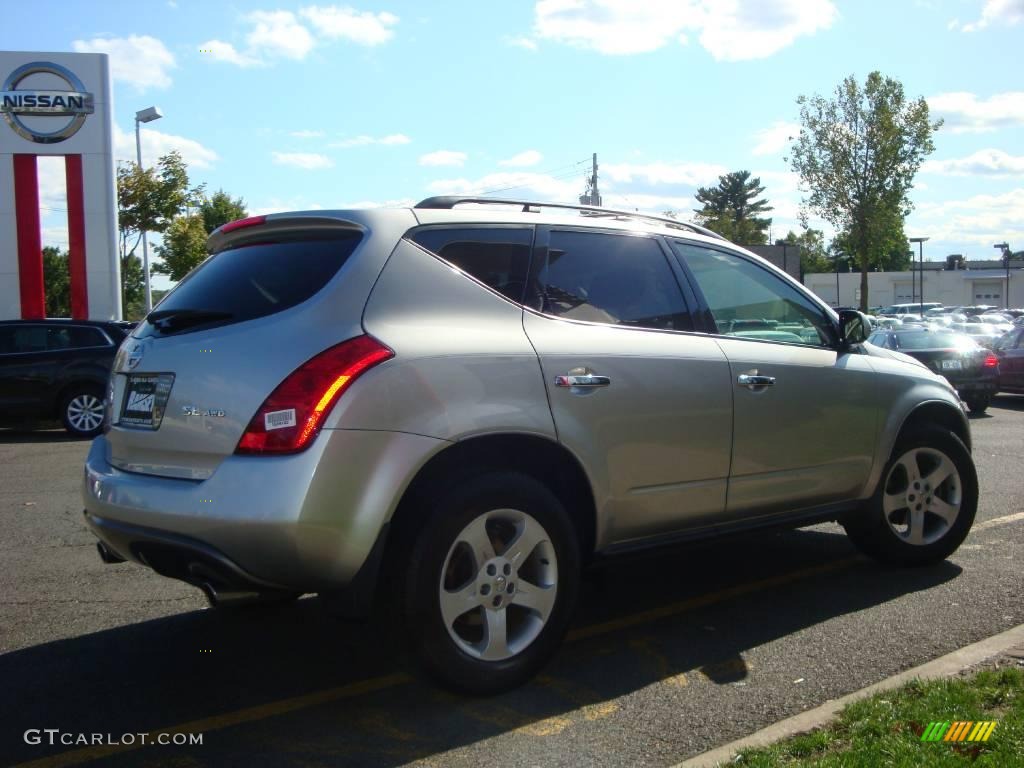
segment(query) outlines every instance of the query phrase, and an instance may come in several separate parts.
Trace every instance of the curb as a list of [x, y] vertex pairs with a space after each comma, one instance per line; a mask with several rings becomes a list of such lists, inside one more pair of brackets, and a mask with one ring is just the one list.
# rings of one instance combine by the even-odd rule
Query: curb
[[752, 734], [681, 762], [672, 768], [713, 768], [730, 763], [737, 752], [742, 749], [766, 746], [779, 740], [820, 727], [833, 718], [849, 703], [877, 693], [899, 687], [913, 679], [931, 679], [949, 677], [992, 657], [1024, 645], [1024, 623], [1009, 630], [970, 645], [837, 699], [830, 700], [814, 709], [803, 712], [764, 728]]

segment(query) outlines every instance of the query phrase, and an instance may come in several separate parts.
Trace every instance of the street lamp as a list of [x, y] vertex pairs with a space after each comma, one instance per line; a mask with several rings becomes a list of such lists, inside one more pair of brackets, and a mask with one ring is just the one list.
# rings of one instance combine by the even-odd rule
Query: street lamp
[[[161, 111], [157, 106], [152, 106], [143, 110], [136, 112], [135, 119], [135, 126], [138, 168], [141, 174], [143, 168], [142, 163], [140, 129], [141, 123], [148, 123], [164, 117]], [[145, 293], [145, 306], [147, 316], [152, 309], [152, 299], [150, 281], [150, 273], [148, 255], [148, 244], [147, 233], [144, 228], [142, 234], [144, 279]]]
[[931, 238], [927, 237], [917, 237], [915, 238], [908, 238], [909, 243], [919, 243], [920, 268], [919, 271], [920, 292], [919, 299], [919, 308], [922, 319], [924, 314], [923, 305], [923, 243]]
[[1004, 299], [1005, 308], [1009, 308], [1010, 265], [1010, 261], [1011, 253], [1007, 242], [1003, 242], [992, 245], [995, 248], [1001, 249], [1003, 253], [1003, 257], [1006, 271], [1006, 287]]

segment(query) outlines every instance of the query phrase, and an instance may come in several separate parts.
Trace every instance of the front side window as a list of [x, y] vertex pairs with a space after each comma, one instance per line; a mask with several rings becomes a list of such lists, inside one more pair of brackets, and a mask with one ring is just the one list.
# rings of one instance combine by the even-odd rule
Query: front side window
[[677, 281], [658, 242], [648, 237], [591, 232], [554, 230], [550, 234], [548, 259], [539, 276], [543, 312], [568, 319], [662, 330], [693, 330], [693, 325]]
[[526, 283], [533, 238], [533, 227], [452, 228], [444, 227], [433, 227], [416, 231], [410, 239], [516, 303], [521, 303]]
[[744, 258], [724, 252], [680, 241], [673, 241], [673, 245], [688, 264], [706, 300], [720, 334], [783, 343], [802, 344], [826, 347], [833, 344], [834, 327], [823, 311], [793, 287], [768, 270]]

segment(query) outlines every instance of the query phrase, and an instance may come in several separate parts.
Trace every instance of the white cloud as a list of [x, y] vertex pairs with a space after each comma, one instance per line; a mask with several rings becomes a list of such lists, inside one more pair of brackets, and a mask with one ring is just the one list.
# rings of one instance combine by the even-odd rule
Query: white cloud
[[700, 44], [719, 60], [735, 61], [767, 57], [790, 45], [799, 37], [830, 27], [839, 14], [830, 0], [735, 0], [709, 3], [698, 0], [538, 0], [535, 7], [534, 31], [537, 37], [613, 55], [637, 54], [656, 50], [674, 42], [686, 45], [688, 30], [699, 32]]
[[493, 194], [511, 198], [524, 198], [557, 202], [566, 202], [577, 203], [579, 195], [582, 191], [582, 182], [561, 180], [545, 174], [520, 171], [521, 172], [496, 172], [473, 180], [464, 178], [435, 180], [428, 185], [428, 189], [432, 194], [445, 195], [472, 195]]
[[758, 156], [779, 154], [789, 146], [789, 141], [799, 135], [800, 128], [798, 124], [781, 121], [776, 121], [771, 127], [758, 131], [755, 135], [756, 144], [751, 151], [753, 155]]
[[716, 182], [719, 176], [728, 172], [727, 168], [718, 164], [696, 163], [675, 163], [655, 162], [643, 164], [615, 163], [601, 165], [602, 175], [615, 182], [630, 183], [639, 180], [655, 186], [660, 184], [698, 186]]
[[517, 154], [510, 158], [500, 161], [497, 165], [509, 167], [528, 167], [538, 164], [543, 158], [542, 154], [535, 150], [527, 150]]
[[233, 64], [245, 68], [259, 66], [262, 62], [257, 58], [248, 54], [237, 51], [232, 44], [218, 40], [213, 39], [201, 44], [200, 51], [216, 60]]
[[246, 38], [250, 51], [247, 55], [254, 56], [264, 55], [299, 60], [304, 59], [315, 45], [315, 40], [307, 28], [300, 23], [291, 11], [253, 11], [244, 18], [254, 26]]
[[536, 41], [526, 36], [513, 36], [504, 38], [505, 42], [510, 46], [517, 47], [530, 51], [534, 51], [538, 50], [538, 45]]
[[983, 194], [960, 200], [949, 200], [941, 202], [919, 203], [909, 222], [913, 228], [931, 234], [933, 240], [976, 243], [985, 246], [1004, 240], [1012, 244], [1016, 241], [1024, 241], [1024, 188], [1018, 188], [1002, 194]]
[[380, 137], [375, 137], [367, 135], [360, 135], [329, 144], [330, 147], [339, 148], [348, 148], [372, 145], [383, 145], [387, 146], [396, 145], [402, 145], [410, 143], [411, 139], [407, 136], [403, 134], [391, 134]]
[[985, 100], [970, 92], [953, 92], [940, 94], [927, 98], [929, 107], [934, 116], [945, 118], [946, 127], [954, 133], [985, 132], [1004, 127], [1024, 125], [1024, 91], [1013, 91], [995, 94]]
[[425, 166], [462, 166], [467, 158], [467, 154], [463, 152], [447, 150], [440, 150], [422, 155], [419, 159], [419, 164]]
[[364, 46], [373, 46], [385, 43], [394, 36], [393, 28], [399, 21], [399, 17], [387, 12], [375, 13], [356, 10], [350, 7], [332, 6], [312, 6], [301, 9], [300, 14], [311, 23], [320, 34], [329, 39], [345, 39]]
[[983, 29], [993, 24], [1001, 26], [1013, 26], [1024, 20], [1024, 0], [987, 0], [983, 8], [981, 18], [974, 22], [963, 25], [962, 30], [968, 33]]
[[316, 130], [305, 129], [289, 132], [292, 137], [303, 139], [320, 138], [325, 136], [325, 132], [322, 130]]
[[275, 164], [293, 167], [308, 170], [313, 170], [333, 167], [334, 163], [330, 158], [323, 154], [311, 153], [292, 153], [272, 151], [273, 160]]
[[176, 67], [175, 58], [159, 39], [149, 36], [140, 36], [132, 35], [125, 38], [94, 38], [90, 40], [73, 40], [72, 47], [76, 52], [89, 53], [109, 53], [112, 78], [130, 85], [140, 92], [150, 88], [166, 88], [172, 85], [172, 79], [168, 71]]
[[[141, 141], [143, 165], [148, 168], [155, 164], [160, 157], [173, 150], [178, 150], [190, 168], [209, 168], [218, 158], [218, 154], [197, 141], [178, 135], [166, 133], [150, 128], [143, 127], [141, 131]], [[125, 131], [115, 124], [114, 129], [114, 155], [116, 161], [135, 162], [137, 157], [134, 133]]]
[[931, 160], [924, 163], [921, 170], [928, 173], [956, 176], [1001, 176], [1024, 175], [1024, 156], [1013, 156], [999, 149], [982, 149], [966, 157], [946, 160]]

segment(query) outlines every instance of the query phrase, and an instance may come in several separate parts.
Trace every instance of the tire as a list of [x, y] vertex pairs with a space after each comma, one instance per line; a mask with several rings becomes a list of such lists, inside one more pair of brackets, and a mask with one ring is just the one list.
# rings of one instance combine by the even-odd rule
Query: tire
[[72, 435], [85, 438], [93, 438], [102, 432], [104, 405], [104, 396], [102, 388], [92, 385], [80, 385], [73, 388], [62, 398], [60, 408], [60, 416], [66, 431]]
[[991, 403], [991, 396], [987, 395], [982, 396], [976, 396], [970, 397], [965, 400], [971, 413], [981, 414], [985, 412]]
[[396, 561], [398, 629], [419, 669], [443, 686], [459, 692], [481, 695], [495, 694], [514, 688], [532, 677], [553, 656], [566, 632], [577, 594], [580, 577], [580, 555], [576, 532], [562, 504], [548, 488], [530, 476], [511, 472], [489, 472], [464, 481], [431, 504], [403, 554]]
[[884, 470], [876, 492], [857, 515], [842, 521], [850, 539], [862, 552], [885, 564], [904, 566], [926, 565], [942, 561], [954, 552], [965, 539], [974, 521], [978, 498], [977, 476], [971, 455], [961, 440], [953, 432], [930, 426], [913, 428], [900, 437]]

